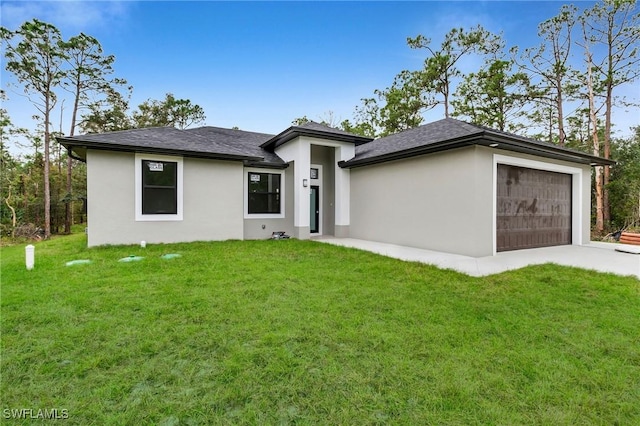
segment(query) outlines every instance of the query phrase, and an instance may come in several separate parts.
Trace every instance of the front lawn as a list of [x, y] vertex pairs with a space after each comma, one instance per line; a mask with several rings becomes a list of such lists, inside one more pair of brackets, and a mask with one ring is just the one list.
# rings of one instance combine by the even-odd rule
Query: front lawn
[[[2, 247], [1, 292], [1, 419], [10, 424], [31, 424], [32, 420], [7, 420], [13, 410], [65, 410], [65, 424], [164, 424], [300, 424], [593, 425], [639, 424], [640, 413], [640, 280], [557, 266], [537, 266], [480, 279], [415, 263], [408, 263], [360, 251], [308, 241], [240, 241], [85, 249], [85, 235], [74, 235], [36, 244], [36, 269], [24, 270], [24, 246]], [[133, 254], [146, 257], [142, 261], [122, 263], [116, 260]], [[89, 258], [93, 263], [65, 267], [66, 261]], [[165, 253], [179, 253], [182, 257], [162, 260]]]

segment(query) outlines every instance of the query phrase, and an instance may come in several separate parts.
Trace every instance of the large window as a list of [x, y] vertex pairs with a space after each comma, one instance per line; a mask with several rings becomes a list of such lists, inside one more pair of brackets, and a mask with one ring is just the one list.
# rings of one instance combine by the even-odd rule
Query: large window
[[278, 170], [268, 170], [257, 168], [252, 169], [245, 169], [244, 176], [245, 200], [245, 218], [284, 218], [284, 171]]
[[182, 220], [182, 158], [178, 157], [158, 156], [152, 156], [136, 154], [136, 220], [142, 221], [155, 220]]
[[159, 161], [142, 160], [142, 214], [177, 214], [177, 162]]
[[261, 173], [249, 172], [248, 177], [248, 214], [281, 214], [280, 192], [281, 188], [281, 174]]

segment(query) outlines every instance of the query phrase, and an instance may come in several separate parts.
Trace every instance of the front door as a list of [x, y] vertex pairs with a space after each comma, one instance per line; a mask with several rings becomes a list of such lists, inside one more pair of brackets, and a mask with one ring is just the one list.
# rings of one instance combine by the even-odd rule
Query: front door
[[319, 233], [320, 209], [319, 186], [311, 185], [310, 202], [310, 233]]

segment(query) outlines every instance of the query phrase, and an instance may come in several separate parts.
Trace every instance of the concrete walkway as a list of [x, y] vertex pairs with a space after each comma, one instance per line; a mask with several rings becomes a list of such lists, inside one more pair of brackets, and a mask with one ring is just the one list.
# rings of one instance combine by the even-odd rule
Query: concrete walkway
[[[626, 245], [607, 243], [593, 242], [589, 244], [580, 246], [561, 246], [502, 252], [497, 255], [477, 258], [384, 243], [348, 238], [338, 238], [330, 236], [320, 236], [312, 239], [319, 242], [360, 249], [403, 260], [415, 261], [433, 265], [441, 268], [452, 269], [473, 276], [485, 276], [536, 264], [552, 263], [617, 274], [624, 276], [634, 276], [640, 278], [640, 254], [633, 254], [616, 251], [616, 247], [622, 247]], [[625, 246], [637, 250], [639, 246]]]

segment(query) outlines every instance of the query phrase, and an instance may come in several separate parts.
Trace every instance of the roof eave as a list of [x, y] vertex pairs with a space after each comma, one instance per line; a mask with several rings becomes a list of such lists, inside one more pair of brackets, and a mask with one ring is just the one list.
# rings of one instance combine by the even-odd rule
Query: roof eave
[[88, 149], [128, 152], [134, 152], [151, 154], [172, 155], [177, 155], [190, 157], [237, 161], [264, 161], [263, 157], [221, 153], [211, 153], [199, 151], [183, 150], [179, 150], [167, 148], [147, 147], [127, 145], [123, 145], [111, 143], [103, 143], [92, 141], [71, 140], [66, 138], [58, 138], [59, 143], [69, 149], [75, 147], [80, 147]]
[[[565, 148], [532, 144], [527, 141], [523, 141], [490, 132], [484, 132], [481, 138], [488, 142], [481, 144], [496, 148], [504, 148], [506, 144], [508, 150], [516, 152], [541, 156], [558, 160], [573, 162], [595, 166], [616, 165], [615, 161], [572, 150], [568, 150]], [[497, 146], [492, 146], [497, 143]]]
[[[484, 133], [464, 137], [410, 149], [357, 160], [340, 161], [338, 165], [342, 168], [353, 168], [381, 163], [449, 150], [472, 145], [479, 145], [539, 156], [558, 160], [591, 165], [591, 166], [606, 165], [616, 165], [615, 161], [577, 152], [570, 152], [560, 148], [537, 146], [525, 141], [520, 141], [499, 135]], [[492, 146], [495, 142], [498, 146]]]
[[429, 154], [467, 146], [474, 144], [473, 138], [466, 137], [465, 137], [444, 141], [432, 144], [409, 149], [357, 160], [350, 160], [337, 162], [340, 168], [353, 168], [409, 158], [420, 155]]
[[289, 167], [289, 163], [277, 163], [266, 161], [248, 161], [244, 161], [245, 167], [262, 168], [269, 169], [285, 169]]
[[353, 143], [357, 146], [374, 140], [371, 138], [355, 135], [346, 135], [313, 129], [302, 128], [297, 126], [292, 126], [260, 145], [261, 148], [274, 150], [274, 149], [299, 136], [305, 136], [328, 139], [336, 141], [347, 142]]

